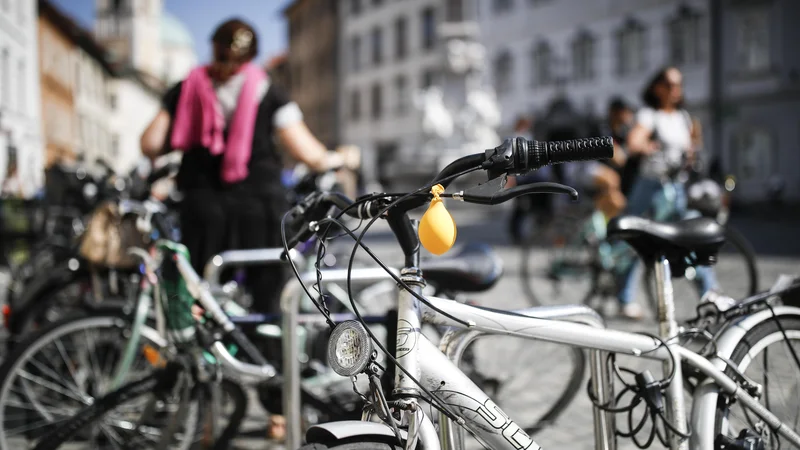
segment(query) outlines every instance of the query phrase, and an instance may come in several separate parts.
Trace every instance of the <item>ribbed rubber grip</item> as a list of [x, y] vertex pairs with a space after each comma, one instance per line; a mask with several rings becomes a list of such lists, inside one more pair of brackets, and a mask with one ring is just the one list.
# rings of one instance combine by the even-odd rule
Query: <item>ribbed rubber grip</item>
[[607, 159], [613, 157], [614, 147], [612, 137], [593, 137], [564, 141], [527, 141], [527, 161], [528, 169], [536, 169], [546, 165], [580, 161]]

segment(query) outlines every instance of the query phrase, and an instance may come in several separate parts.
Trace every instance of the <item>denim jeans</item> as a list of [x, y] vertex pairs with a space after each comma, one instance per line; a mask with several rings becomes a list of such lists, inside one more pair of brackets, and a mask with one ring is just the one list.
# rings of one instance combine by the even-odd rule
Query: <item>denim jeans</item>
[[[687, 210], [687, 199], [684, 184], [676, 182], [663, 183], [658, 179], [639, 177], [632, 187], [624, 214], [641, 216], [646, 215], [656, 220], [668, 220], [676, 214], [683, 219], [697, 217], [697, 212]], [[632, 264], [622, 267], [619, 275], [621, 288], [618, 294], [618, 300], [623, 305], [633, 302], [637, 268], [640, 260], [635, 259]], [[713, 269], [707, 266], [696, 266], [698, 287], [702, 294], [709, 290], [719, 288]], [[615, 254], [619, 254], [627, 244], [618, 241], [615, 245]]]

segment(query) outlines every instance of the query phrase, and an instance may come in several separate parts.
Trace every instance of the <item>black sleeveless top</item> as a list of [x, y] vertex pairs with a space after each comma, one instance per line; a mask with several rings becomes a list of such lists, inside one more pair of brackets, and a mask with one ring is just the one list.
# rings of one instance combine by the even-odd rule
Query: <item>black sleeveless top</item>
[[[210, 189], [219, 191], [226, 190], [234, 191], [238, 190], [257, 195], [283, 199], [285, 195], [281, 180], [282, 161], [275, 144], [274, 135], [274, 118], [277, 111], [291, 102], [287, 93], [276, 85], [271, 83], [259, 106], [253, 137], [251, 156], [248, 166], [249, 173], [246, 179], [233, 185], [224, 184], [221, 179], [221, 171], [222, 155], [212, 155], [206, 148], [200, 147], [189, 149], [183, 155], [181, 166], [176, 178], [177, 187], [180, 191]], [[174, 118], [183, 83], [179, 82], [165, 93], [162, 100], [162, 107]]]

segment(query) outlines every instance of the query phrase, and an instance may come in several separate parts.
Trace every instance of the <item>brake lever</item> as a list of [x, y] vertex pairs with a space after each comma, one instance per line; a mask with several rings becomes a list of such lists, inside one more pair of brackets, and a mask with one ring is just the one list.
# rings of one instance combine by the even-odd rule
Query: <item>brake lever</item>
[[465, 190], [461, 196], [464, 202], [488, 205], [495, 205], [500, 204], [517, 197], [532, 194], [566, 194], [570, 196], [573, 201], [577, 201], [579, 196], [577, 191], [571, 187], [557, 183], [547, 182], [533, 183], [519, 186], [509, 189], [503, 189], [506, 182], [506, 177], [498, 177], [475, 187]]

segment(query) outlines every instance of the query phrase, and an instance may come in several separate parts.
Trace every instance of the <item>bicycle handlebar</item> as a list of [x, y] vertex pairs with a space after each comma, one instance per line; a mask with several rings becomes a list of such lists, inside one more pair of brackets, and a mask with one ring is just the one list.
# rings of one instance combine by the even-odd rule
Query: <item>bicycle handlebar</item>
[[[446, 188], [459, 174], [478, 168], [486, 171], [490, 181], [464, 193], [460, 197], [463, 201], [482, 204], [498, 204], [519, 196], [535, 193], [565, 193], [577, 199], [577, 192], [570, 187], [554, 183], [539, 183], [502, 190], [502, 180], [491, 182], [503, 175], [524, 174], [548, 165], [577, 161], [585, 161], [612, 158], [614, 148], [613, 141], [609, 136], [562, 141], [544, 142], [521, 138], [507, 139], [499, 146], [481, 153], [463, 157], [449, 164], [429, 184], [441, 184]], [[354, 202], [340, 193], [314, 192], [306, 197], [287, 213], [287, 246], [291, 249], [299, 243], [310, 239], [317, 230], [316, 222], [327, 216], [333, 207], [344, 210], [347, 215], [360, 219], [371, 219], [387, 207], [392, 200], [384, 198], [366, 201], [357, 208], [349, 208]], [[410, 198], [400, 207], [407, 211], [423, 205], [428, 201], [429, 196], [422, 195]]]

